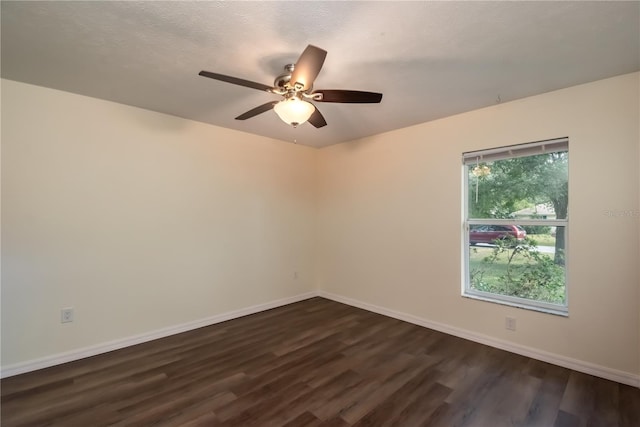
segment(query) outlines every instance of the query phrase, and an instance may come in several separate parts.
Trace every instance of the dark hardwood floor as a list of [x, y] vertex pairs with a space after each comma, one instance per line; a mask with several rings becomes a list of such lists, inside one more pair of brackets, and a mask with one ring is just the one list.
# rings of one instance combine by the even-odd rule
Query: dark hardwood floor
[[2, 426], [214, 426], [284, 426], [288, 427], [337, 426], [612, 426], [640, 427], [640, 389], [586, 375], [320, 298], [313, 299], [98, 356], [1, 380]]

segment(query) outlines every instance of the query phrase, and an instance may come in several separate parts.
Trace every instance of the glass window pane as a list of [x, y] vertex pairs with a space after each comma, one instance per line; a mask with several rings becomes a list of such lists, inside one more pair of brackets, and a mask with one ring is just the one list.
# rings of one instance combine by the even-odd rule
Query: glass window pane
[[498, 160], [487, 163], [466, 164], [468, 197], [468, 218], [477, 219], [502, 218], [545, 219], [566, 219], [568, 202], [568, 150], [531, 156]]
[[566, 304], [564, 255], [565, 245], [565, 227], [548, 227], [539, 229], [531, 228], [528, 233], [527, 227], [514, 226], [505, 226], [512, 231], [499, 231], [469, 230], [469, 289], [477, 291], [556, 304]]

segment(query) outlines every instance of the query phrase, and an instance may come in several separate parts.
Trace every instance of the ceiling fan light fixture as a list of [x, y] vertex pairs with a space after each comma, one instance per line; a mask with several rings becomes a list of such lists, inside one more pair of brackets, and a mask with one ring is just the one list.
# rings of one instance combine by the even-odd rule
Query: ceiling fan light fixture
[[283, 100], [279, 102], [274, 106], [274, 110], [281, 120], [295, 127], [307, 121], [311, 116], [315, 110], [315, 107], [310, 103], [300, 99], [294, 96]]

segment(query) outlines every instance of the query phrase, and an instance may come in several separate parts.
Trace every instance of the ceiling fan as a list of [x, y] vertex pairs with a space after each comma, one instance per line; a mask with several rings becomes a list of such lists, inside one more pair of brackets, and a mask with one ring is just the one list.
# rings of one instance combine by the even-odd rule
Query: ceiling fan
[[273, 87], [266, 85], [234, 77], [202, 70], [199, 75], [226, 82], [267, 92], [283, 96], [282, 100], [269, 102], [252, 109], [238, 116], [235, 120], [245, 120], [272, 109], [285, 122], [295, 127], [307, 121], [317, 128], [325, 126], [326, 121], [318, 109], [308, 101], [342, 103], [381, 103], [382, 93], [348, 90], [313, 90], [313, 83], [322, 68], [327, 52], [313, 45], [308, 45], [295, 64], [289, 64], [284, 67], [285, 71], [275, 79]]

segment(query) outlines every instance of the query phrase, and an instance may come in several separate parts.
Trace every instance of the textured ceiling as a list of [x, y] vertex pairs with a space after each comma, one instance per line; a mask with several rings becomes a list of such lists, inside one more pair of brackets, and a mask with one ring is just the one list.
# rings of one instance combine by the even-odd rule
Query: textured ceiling
[[[1, 77], [122, 103], [282, 140], [318, 147], [355, 139], [495, 104], [499, 99], [504, 102], [625, 73], [640, 70], [640, 2], [160, 2], [25, 2], [1, 1]], [[308, 43], [329, 51], [324, 66], [314, 85], [317, 89], [350, 89], [383, 92], [382, 104], [317, 104], [329, 125], [317, 130], [307, 123], [295, 129], [281, 122], [272, 111], [245, 121], [233, 120], [238, 115], [278, 96], [197, 76], [202, 69], [271, 85], [286, 63], [294, 62]]]

